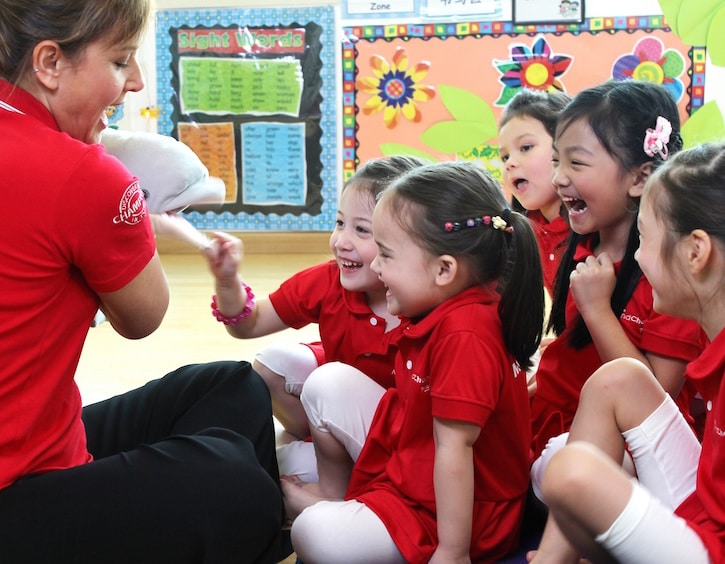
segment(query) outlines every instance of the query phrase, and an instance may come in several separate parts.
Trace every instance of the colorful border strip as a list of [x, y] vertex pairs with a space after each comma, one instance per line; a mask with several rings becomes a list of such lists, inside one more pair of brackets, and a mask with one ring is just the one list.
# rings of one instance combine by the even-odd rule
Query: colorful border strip
[[[356, 65], [356, 54], [355, 43], [362, 40], [372, 41], [399, 38], [436, 38], [494, 35], [513, 35], [547, 33], [561, 34], [567, 32], [575, 34], [586, 32], [594, 34], [599, 32], [669, 29], [663, 16], [624, 16], [608, 18], [588, 18], [581, 24], [562, 24], [516, 25], [511, 22], [483, 22], [439, 23], [356, 26], [343, 28], [342, 63], [343, 94], [342, 109], [343, 131], [343, 178], [347, 181], [354, 173], [358, 164], [356, 154], [358, 143], [356, 135], [355, 73]], [[687, 90], [691, 100], [687, 108], [691, 114], [703, 105], [705, 85], [705, 48], [695, 47], [689, 52], [692, 64], [690, 69], [691, 85]]]

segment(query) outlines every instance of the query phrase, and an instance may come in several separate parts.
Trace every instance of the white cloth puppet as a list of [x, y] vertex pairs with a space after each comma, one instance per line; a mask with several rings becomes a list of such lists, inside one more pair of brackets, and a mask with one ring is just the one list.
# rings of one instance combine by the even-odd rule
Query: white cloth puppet
[[[120, 160], [133, 175], [137, 176], [151, 216], [155, 234], [174, 238], [201, 250], [211, 245], [211, 240], [177, 213], [192, 205], [221, 205], [225, 197], [225, 184], [220, 178], [210, 176], [208, 169], [188, 146], [172, 137], [155, 133], [121, 130], [108, 128], [102, 134], [101, 141], [108, 153]], [[94, 320], [93, 327], [106, 319], [100, 310]]]

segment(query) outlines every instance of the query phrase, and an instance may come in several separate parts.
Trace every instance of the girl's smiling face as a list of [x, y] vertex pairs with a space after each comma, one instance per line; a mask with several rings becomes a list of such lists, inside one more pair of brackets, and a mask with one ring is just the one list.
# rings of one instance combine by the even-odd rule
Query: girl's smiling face
[[372, 265], [372, 269], [387, 288], [386, 297], [388, 310], [391, 314], [414, 318], [427, 314], [445, 299], [438, 292], [435, 285], [435, 257], [419, 246], [401, 226], [397, 218], [392, 215], [384, 199], [376, 206], [373, 216], [373, 229], [378, 249], [378, 253]]
[[552, 158], [552, 139], [542, 122], [532, 117], [523, 116], [512, 118], [503, 125], [499, 132], [500, 147], [499, 151], [501, 159], [504, 164], [503, 178], [507, 187], [526, 210], [539, 210], [549, 222], [559, 215], [561, 202], [552, 182], [553, 171]]
[[693, 304], [695, 308], [694, 312], [689, 310], [687, 297], [691, 294], [683, 274], [684, 268], [677, 267], [683, 259], [681, 255], [683, 249], [680, 243], [676, 243], [671, 256], [666, 261], [662, 254], [664, 246], [667, 227], [658, 219], [654, 209], [655, 201], [664, 197], [655, 198], [647, 194], [654, 190], [658, 190], [657, 185], [648, 186], [642, 199], [637, 220], [640, 244], [634, 255], [642, 271], [652, 287], [654, 310], [660, 313], [696, 319], [698, 311], [697, 303]]
[[376, 274], [370, 268], [371, 264], [377, 253], [377, 246], [373, 238], [372, 227], [372, 219], [375, 203], [368, 191], [351, 183], [343, 191], [341, 196], [334, 229], [329, 240], [330, 248], [337, 262], [340, 272], [340, 280], [343, 287], [348, 290], [364, 292], [375, 291], [382, 291], [383, 287]]
[[641, 186], [638, 182], [640, 176], [632, 172], [624, 170], [620, 163], [611, 156], [600, 142], [586, 120], [578, 120], [569, 124], [567, 128], [556, 137], [554, 149], [554, 184], [560, 197], [568, 209], [570, 225], [573, 231], [581, 235], [599, 232], [603, 240], [613, 233], [619, 240], [624, 235], [625, 239], [634, 218], [633, 210], [637, 209], [631, 198], [641, 195]]

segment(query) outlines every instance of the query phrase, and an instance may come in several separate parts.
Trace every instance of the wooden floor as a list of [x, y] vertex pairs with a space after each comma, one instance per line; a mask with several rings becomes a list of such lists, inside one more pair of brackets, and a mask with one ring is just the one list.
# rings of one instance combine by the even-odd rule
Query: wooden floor
[[[161, 326], [155, 333], [144, 339], [133, 341], [122, 338], [106, 322], [91, 329], [82, 354], [76, 377], [85, 405], [136, 388], [185, 364], [226, 359], [252, 360], [256, 351], [266, 344], [278, 340], [297, 342], [314, 340], [319, 337], [316, 324], [297, 331], [291, 329], [262, 338], [246, 340], [235, 339], [226, 333], [224, 326], [215, 320], [210, 313], [210, 297], [213, 292], [213, 279], [207, 268], [205, 259], [196, 254], [162, 254], [161, 258], [170, 284], [171, 298], [168, 312]], [[241, 269], [245, 280], [259, 296], [266, 295], [277, 288], [282, 281], [303, 268], [330, 259], [330, 254], [248, 254]], [[293, 553], [281, 564], [294, 564], [296, 557]]]
[[[289, 330], [262, 338], [246, 340], [235, 339], [226, 333], [224, 326], [213, 318], [210, 312], [210, 298], [213, 291], [213, 279], [202, 256], [195, 254], [162, 254], [161, 258], [169, 281], [171, 296], [169, 308], [161, 327], [149, 337], [134, 341], [125, 339], [117, 334], [107, 322], [90, 330], [80, 361], [76, 379], [80, 388], [84, 403], [90, 403], [130, 390], [185, 364], [225, 359], [252, 360], [254, 353], [267, 343], [277, 340], [288, 340], [295, 342], [313, 340], [318, 337], [317, 326], [309, 326], [298, 331]], [[245, 258], [241, 271], [245, 280], [260, 297], [277, 288], [282, 281], [304, 267], [321, 262], [329, 258], [327, 254], [249, 254]]]

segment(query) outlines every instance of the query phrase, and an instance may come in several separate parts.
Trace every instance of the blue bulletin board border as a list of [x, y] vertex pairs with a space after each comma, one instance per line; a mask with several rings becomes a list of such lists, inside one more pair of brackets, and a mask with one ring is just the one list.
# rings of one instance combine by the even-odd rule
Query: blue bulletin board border
[[335, 31], [337, 25], [334, 6], [296, 8], [180, 9], [157, 11], [156, 16], [157, 81], [157, 97], [159, 109], [158, 132], [169, 136], [174, 131], [172, 97], [177, 96], [172, 87], [172, 61], [170, 28], [177, 28], [183, 25], [198, 26], [208, 26], [242, 24], [246, 26], [271, 26], [283, 24], [314, 22], [322, 28], [320, 40], [322, 47], [320, 54], [322, 82], [321, 91], [321, 135], [322, 186], [321, 193], [323, 201], [319, 214], [285, 215], [238, 212], [189, 211], [183, 214], [196, 227], [203, 230], [298, 231], [328, 231], [333, 228], [337, 210], [338, 174], [337, 117], [337, 98], [336, 89], [338, 82], [335, 59], [339, 49]]
[[[534, 36], [540, 33], [551, 33], [559, 35], [563, 33], [611, 33], [622, 30], [626, 31], [664, 29], [670, 30], [663, 16], [645, 16], [630, 16], [587, 18], [582, 23], [521, 25], [506, 21], [435, 22], [348, 26], [343, 28], [342, 49], [342, 112], [343, 134], [342, 143], [343, 181], [349, 179], [356, 171], [359, 161], [356, 153], [359, 142], [357, 135], [358, 128], [357, 119], [358, 103], [356, 99], [356, 66], [357, 52], [355, 44], [361, 41], [387, 41], [397, 38], [405, 39], [418, 38], [423, 39], [474, 36], [528, 35]], [[689, 113], [693, 113], [704, 104], [706, 53], [705, 47], [692, 47], [690, 53], [692, 65], [690, 70], [691, 82]]]

